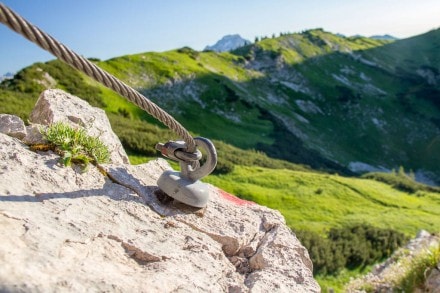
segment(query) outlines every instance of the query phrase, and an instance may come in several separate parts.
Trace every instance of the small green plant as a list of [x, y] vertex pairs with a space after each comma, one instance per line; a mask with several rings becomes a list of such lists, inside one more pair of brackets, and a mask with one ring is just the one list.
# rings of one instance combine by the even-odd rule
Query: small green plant
[[40, 131], [46, 140], [53, 145], [55, 149], [62, 157], [63, 164], [68, 167], [73, 163], [77, 163], [84, 166], [84, 170], [88, 168], [89, 163], [105, 163], [109, 161], [109, 151], [106, 145], [96, 137], [88, 136], [83, 128], [75, 129], [67, 124], [60, 122], [55, 122], [45, 129], [41, 129]]

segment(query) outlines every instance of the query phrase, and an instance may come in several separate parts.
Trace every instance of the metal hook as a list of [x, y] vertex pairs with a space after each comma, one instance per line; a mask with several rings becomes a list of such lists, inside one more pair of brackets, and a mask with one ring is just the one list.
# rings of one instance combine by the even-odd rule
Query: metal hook
[[182, 144], [179, 142], [171, 142], [164, 145], [159, 144], [155, 147], [163, 153], [166, 156], [180, 162], [181, 172], [177, 172], [173, 170], [167, 170], [160, 176], [157, 183], [160, 189], [166, 193], [169, 196], [188, 205], [196, 207], [202, 207], [206, 206], [209, 196], [209, 190], [206, 184], [205, 184], [198, 180], [208, 175], [215, 169], [217, 162], [217, 153], [215, 147], [211, 141], [205, 138], [199, 137], [194, 138], [196, 146], [200, 147], [206, 151], [207, 158], [203, 165], [200, 166], [199, 161], [185, 161], [176, 156], [177, 151], [182, 152]]
[[208, 175], [215, 169], [217, 162], [217, 153], [214, 145], [209, 139], [201, 137], [196, 137], [194, 138], [197, 147], [200, 147], [206, 151], [207, 158], [203, 165], [193, 169], [191, 165], [186, 162], [180, 161], [180, 164], [182, 176], [195, 181], [200, 179]]

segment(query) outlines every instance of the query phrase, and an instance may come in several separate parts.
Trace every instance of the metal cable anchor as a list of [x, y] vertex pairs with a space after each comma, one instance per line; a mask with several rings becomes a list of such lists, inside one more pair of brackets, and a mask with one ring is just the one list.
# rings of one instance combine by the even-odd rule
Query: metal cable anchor
[[166, 157], [175, 161], [185, 161], [183, 162], [190, 161], [198, 161], [202, 158], [202, 154], [198, 149], [193, 153], [185, 152], [186, 146], [185, 141], [170, 141], [164, 144], [160, 143], [155, 145], [156, 150], [160, 151], [162, 155]]
[[206, 206], [209, 198], [209, 191], [208, 186], [199, 180], [208, 175], [215, 169], [217, 162], [217, 153], [215, 147], [209, 139], [198, 137], [194, 138], [197, 147], [202, 148], [206, 153], [206, 160], [201, 166], [199, 162], [202, 156], [201, 152], [198, 150], [194, 153], [185, 152], [186, 144], [180, 141], [171, 141], [164, 144], [159, 143], [155, 146], [165, 157], [180, 162], [181, 171], [167, 170], [160, 176], [157, 182], [159, 188], [172, 198], [188, 205], [201, 208]]

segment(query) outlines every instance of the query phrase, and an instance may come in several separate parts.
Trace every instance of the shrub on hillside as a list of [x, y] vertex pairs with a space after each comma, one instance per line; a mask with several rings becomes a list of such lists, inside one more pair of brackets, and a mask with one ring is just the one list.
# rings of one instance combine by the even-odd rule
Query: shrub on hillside
[[382, 229], [364, 224], [341, 228], [333, 228], [323, 237], [314, 232], [302, 230], [296, 232], [297, 236], [308, 250], [314, 266], [314, 273], [326, 275], [329, 274], [335, 274], [343, 268], [353, 269], [358, 267], [362, 268], [368, 265], [373, 264], [390, 256], [392, 252], [403, 245], [406, 240], [405, 234], [389, 229]]
[[38, 81], [43, 79], [41, 69], [40, 71], [36, 70], [35, 66], [38, 66], [43, 63], [36, 63], [31, 67], [27, 67], [21, 70], [15, 75], [13, 79], [6, 80], [2, 82], [1, 87], [6, 90], [10, 90], [22, 93], [34, 94], [38, 95], [46, 88], [42, 83]]
[[311, 231], [301, 230], [296, 232], [297, 236], [301, 242], [307, 249], [309, 253], [311, 259], [313, 263], [313, 274], [319, 274], [326, 275], [336, 273], [345, 266], [345, 259], [342, 253], [342, 249], [338, 248], [333, 242], [328, 239], [321, 236], [317, 233]]
[[[157, 156], [158, 152], [155, 148], [156, 143], [176, 139], [175, 135], [172, 131], [144, 121], [134, 120], [127, 118], [124, 111], [118, 111], [118, 114], [108, 114], [111, 124], [113, 129], [120, 139], [125, 149], [135, 154], [147, 156]], [[218, 163], [214, 174], [225, 174], [233, 171], [235, 165], [250, 166], [258, 166], [277, 169], [286, 169], [303, 171], [308, 170], [305, 166], [295, 164], [280, 160], [270, 158], [262, 152], [251, 150], [243, 150], [219, 141], [213, 141], [218, 153]]]
[[[233, 146], [220, 141], [213, 141], [217, 149], [219, 164], [229, 165], [234, 166], [234, 165], [249, 166], [257, 166], [275, 169], [285, 169], [301, 171], [312, 171], [307, 167], [302, 165], [296, 164], [291, 163], [286, 161], [275, 159], [269, 157], [264, 153], [260, 151], [252, 150], [244, 150], [237, 148]], [[230, 168], [230, 172], [234, 170]]]
[[112, 128], [119, 138], [125, 149], [136, 154], [147, 156], [156, 156], [157, 152], [154, 146], [159, 142], [166, 142], [176, 137], [170, 130], [139, 120], [132, 120], [126, 117], [124, 113], [118, 112], [119, 115], [113, 114], [108, 114], [108, 115]]
[[235, 167], [233, 163], [232, 162], [220, 159], [219, 159], [216, 167], [214, 171], [213, 170], [213, 174], [227, 174], [233, 172]]
[[197, 60], [199, 57], [200, 53], [197, 51], [189, 47], [183, 47], [177, 50], [177, 52], [181, 53], [186, 54], [191, 58], [195, 60]]

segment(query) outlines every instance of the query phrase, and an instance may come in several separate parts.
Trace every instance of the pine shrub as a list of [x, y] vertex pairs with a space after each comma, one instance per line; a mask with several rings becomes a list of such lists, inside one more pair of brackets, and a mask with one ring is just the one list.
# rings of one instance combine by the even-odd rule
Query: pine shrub
[[364, 224], [341, 228], [331, 228], [325, 238], [314, 232], [304, 230], [296, 232], [297, 236], [308, 250], [314, 266], [314, 273], [324, 275], [335, 274], [344, 268], [352, 269], [361, 268], [373, 264], [390, 256], [395, 250], [403, 245], [406, 240], [405, 234], [389, 229], [382, 229]]

